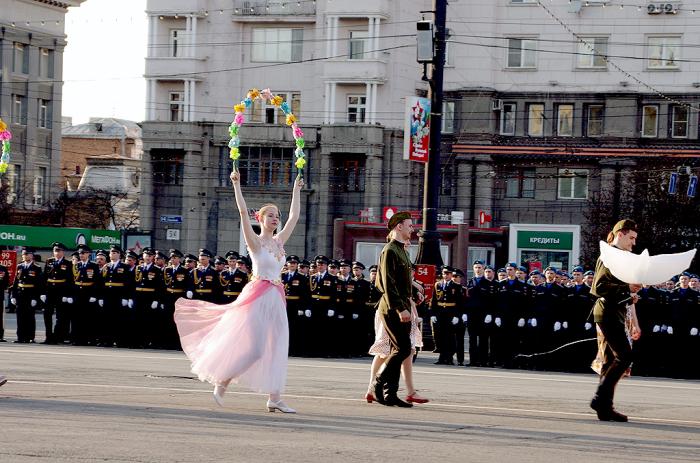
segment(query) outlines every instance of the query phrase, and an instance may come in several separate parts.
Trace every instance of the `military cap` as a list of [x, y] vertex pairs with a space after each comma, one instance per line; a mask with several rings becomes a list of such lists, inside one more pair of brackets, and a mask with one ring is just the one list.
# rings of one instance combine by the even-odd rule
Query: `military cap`
[[388, 230], [393, 230], [398, 224], [407, 219], [412, 219], [410, 212], [404, 211], [399, 211], [394, 214], [389, 220], [387, 226]]
[[127, 253], [127, 257], [131, 258], [135, 260], [138, 260], [139, 256], [136, 252], [132, 250], [128, 250]]
[[454, 269], [451, 267], [447, 265], [445, 265], [441, 268], [441, 272], [445, 272], [454, 273]]
[[79, 244], [77, 248], [78, 253], [90, 253], [91, 251], [91, 249], [85, 244]]
[[504, 268], [499, 268], [497, 271], [497, 273], [506, 273], [506, 269]]
[[625, 230], [637, 231], [637, 223], [630, 219], [624, 219], [619, 221], [615, 224], [611, 233], [615, 234], [620, 231]]
[[304, 259], [299, 264], [300, 267], [308, 267], [310, 266], [310, 262], [308, 260]]
[[594, 271], [590, 270], [584, 272], [584, 276], [594, 275]]
[[124, 253], [124, 251], [117, 245], [111, 245], [109, 251], [112, 252], [117, 252], [121, 255], [125, 254]]
[[145, 247], [142, 251], [142, 254], [151, 255], [155, 255], [156, 253], [156, 252], [153, 248], [149, 247]]
[[518, 266], [517, 269], [518, 270], [526, 273], [527, 272], [527, 268], [523, 266]]
[[478, 259], [474, 261], [472, 265], [485, 265], [485, 261], [480, 259]]
[[353, 263], [352, 261], [352, 268], [358, 268], [362, 270], [365, 270], [366, 267], [362, 263], [358, 261], [354, 261]]
[[693, 276], [691, 272], [685, 271], [681, 273], [680, 276], [684, 276], [690, 278], [694, 277]]
[[57, 248], [61, 250], [66, 250], [66, 246], [62, 243], [60, 242], [53, 242], [51, 246], [55, 251]]
[[492, 270], [493, 272], [494, 268], [492, 265], [491, 265], [485, 265], [485, 270]]
[[377, 271], [378, 267], [377, 265], [371, 265], [369, 268], [369, 272], [376, 271]]
[[295, 255], [291, 255], [286, 258], [286, 262], [290, 262], [299, 263], [300, 261], [299, 257]]
[[74, 251], [71, 253], [71, 257], [78, 257], [79, 255], [78, 251]]
[[181, 258], [183, 257], [183, 253], [180, 251], [176, 249], [170, 249], [169, 252], [169, 257], [176, 257]]
[[329, 264], [329, 258], [323, 255], [317, 255], [314, 259], [314, 260], [318, 265], [318, 263]]
[[505, 268], [509, 268], [510, 267], [516, 269], [518, 268], [518, 265], [514, 262], [510, 262], [506, 264]]
[[350, 261], [346, 259], [342, 259], [339, 261], [339, 265], [340, 267], [344, 266], [351, 267], [352, 265], [351, 261]]
[[193, 261], [197, 261], [197, 256], [196, 256], [192, 254], [186, 254], [185, 256], [185, 260]]
[[233, 258], [231, 259], [236, 259], [239, 257], [239, 253], [235, 251], [229, 251], [225, 254], [225, 258], [228, 259]]
[[22, 254], [34, 254], [35, 252], [34, 248], [32, 247], [27, 247], [29, 246], [22, 248]]
[[558, 272], [557, 268], [550, 266], [549, 266], [545, 268], [544, 271], [545, 272], [552, 271], [550, 272], [558, 273]]
[[106, 258], [109, 257], [109, 253], [105, 250], [104, 249], [100, 249], [96, 251], [96, 256], [102, 256]]
[[157, 251], [156, 252], [156, 258], [163, 259], [163, 260], [167, 260], [168, 258], [168, 256], [163, 252], [159, 250]]
[[205, 256], [211, 258], [215, 257], [214, 256], [212, 252], [204, 248], [200, 248], [202, 249], [199, 249], [199, 256]]
[[214, 262], [215, 264], [224, 265], [227, 263], [226, 259], [223, 258], [225, 257], [220, 256], [216, 256]]
[[339, 263], [338, 260], [334, 260], [336, 259], [332, 260], [331, 260], [328, 265], [330, 267], [336, 268], [339, 267]]
[[582, 273], [584, 272], [584, 268], [581, 266], [576, 266], [572, 269], [572, 273], [577, 273], [575, 272]]
[[458, 268], [454, 270], [454, 274], [461, 277], [465, 277], [465, 275], [463, 271], [460, 269]]
[[541, 275], [541, 273], [539, 269], [535, 269], [529, 273], [529, 276], [537, 275]]

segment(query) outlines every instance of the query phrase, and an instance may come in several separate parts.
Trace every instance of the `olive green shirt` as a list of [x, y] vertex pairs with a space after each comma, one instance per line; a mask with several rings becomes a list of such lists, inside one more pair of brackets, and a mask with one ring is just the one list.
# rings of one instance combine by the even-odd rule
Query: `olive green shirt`
[[595, 276], [591, 288], [591, 294], [598, 298], [595, 303], [593, 308], [594, 320], [597, 323], [610, 320], [617, 320], [624, 324], [626, 315], [626, 306], [630, 301], [630, 291], [629, 284], [617, 279], [607, 267], [603, 263], [599, 257], [596, 265]]
[[390, 310], [394, 310], [399, 313], [405, 310], [410, 310], [410, 300], [412, 293], [411, 262], [403, 244], [396, 240], [392, 240], [385, 245], [380, 255], [376, 281], [376, 288], [383, 293], [378, 305], [378, 310], [383, 314], [388, 314]]

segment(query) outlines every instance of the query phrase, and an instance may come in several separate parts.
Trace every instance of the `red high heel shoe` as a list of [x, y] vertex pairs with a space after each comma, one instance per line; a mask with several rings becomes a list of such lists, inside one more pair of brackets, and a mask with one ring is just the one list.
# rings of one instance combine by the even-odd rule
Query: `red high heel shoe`
[[425, 398], [421, 396], [416, 392], [416, 393], [406, 396], [405, 400], [410, 403], [424, 404], [429, 402], [429, 399]]
[[376, 400], [374, 396], [370, 393], [368, 393], [370, 392], [366, 393], [365, 398], [367, 402], [368, 403], [372, 403]]

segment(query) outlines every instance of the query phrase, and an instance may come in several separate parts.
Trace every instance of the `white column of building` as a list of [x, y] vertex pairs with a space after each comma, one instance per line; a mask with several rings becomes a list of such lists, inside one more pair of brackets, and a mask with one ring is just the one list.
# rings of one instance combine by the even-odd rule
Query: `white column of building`
[[327, 41], [326, 54], [327, 57], [331, 56], [332, 52], [332, 48], [333, 22], [333, 17], [327, 15], [326, 20], [326, 37]]
[[192, 38], [191, 30], [192, 18], [190, 14], [186, 16], [185, 39], [185, 49], [181, 56], [189, 57], [191, 52], [191, 46], [190, 46]]
[[147, 53], [147, 57], [154, 57], [153, 49], [154, 51], [154, 38], [155, 22], [156, 16], [150, 15], [148, 17], [148, 36]]
[[372, 94], [371, 101], [372, 99], [371, 110], [371, 119], [370, 123], [375, 124], [377, 120], [377, 113], [376, 115], [377, 107], [377, 98], [378, 82], [377, 84], [376, 82], [372, 84]]
[[380, 24], [381, 18], [377, 17], [375, 17], [374, 31], [373, 38], [373, 44], [372, 49], [375, 50], [373, 54], [374, 59], [378, 59], [379, 57], [379, 53], [378, 49], [380, 48], [379, 43], [380, 28]]
[[330, 85], [331, 90], [330, 107], [330, 122], [331, 124], [335, 123], [336, 98], [336, 94], [337, 84], [336, 82], [331, 82]]
[[338, 33], [339, 17], [336, 16], [332, 18], [333, 22], [332, 39], [332, 56], [337, 56], [338, 54]]
[[375, 23], [375, 17], [368, 17], [368, 30], [366, 42], [366, 48], [364, 56], [366, 58], [374, 58], [374, 52], [368, 50], [374, 50], [374, 45]]
[[323, 123], [326, 124], [330, 123], [330, 83], [326, 81], [325, 85], [324, 102], [324, 114]]
[[191, 122], [196, 120], [195, 114], [196, 108], [196, 80], [190, 80], [190, 102], [189, 119]]
[[189, 84], [190, 80], [183, 80], [184, 88], [183, 95], [184, 93], [183, 114], [183, 121], [185, 122], [189, 122]]
[[197, 42], [197, 17], [192, 15], [191, 24], [191, 28], [190, 53], [187, 55], [194, 58], [196, 54]]
[[365, 117], [363, 123], [369, 124], [371, 119], [372, 84], [373, 83], [367, 82], [366, 84], [366, 88]]
[[154, 79], [148, 77], [147, 82], [146, 109], [145, 116], [145, 120], [153, 120], [154, 104]]

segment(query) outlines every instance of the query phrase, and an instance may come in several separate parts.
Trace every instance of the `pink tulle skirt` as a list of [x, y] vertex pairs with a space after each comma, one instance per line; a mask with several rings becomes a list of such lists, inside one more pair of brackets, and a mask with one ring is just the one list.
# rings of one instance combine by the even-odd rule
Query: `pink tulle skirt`
[[230, 304], [218, 305], [206, 302], [181, 298], [176, 302], [174, 316], [183, 349], [192, 364], [191, 370], [199, 379], [216, 385], [230, 381], [262, 393], [282, 393], [286, 383], [289, 336], [284, 289], [265, 280], [254, 280], [246, 285], [237, 300]]

